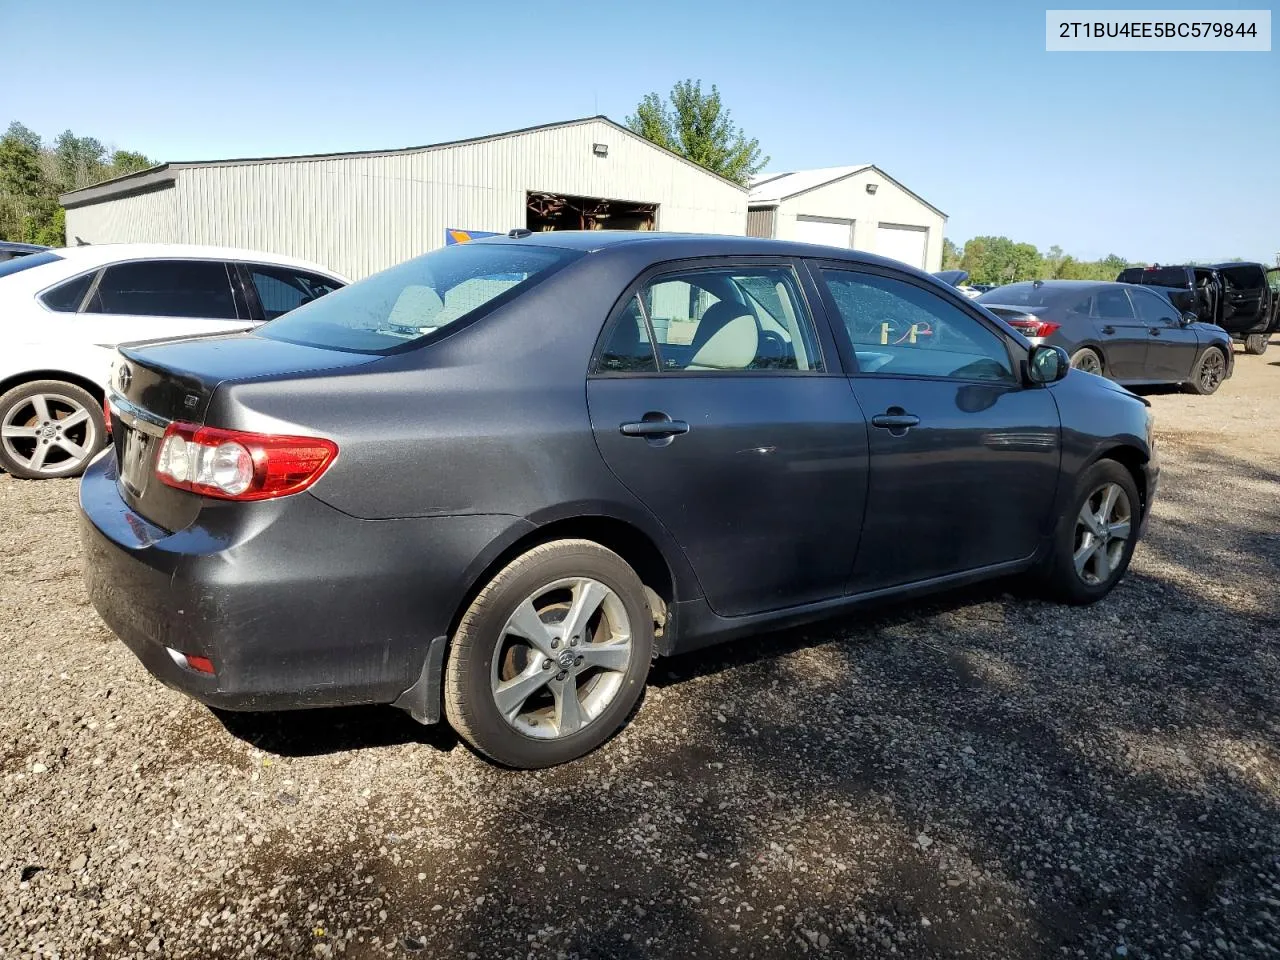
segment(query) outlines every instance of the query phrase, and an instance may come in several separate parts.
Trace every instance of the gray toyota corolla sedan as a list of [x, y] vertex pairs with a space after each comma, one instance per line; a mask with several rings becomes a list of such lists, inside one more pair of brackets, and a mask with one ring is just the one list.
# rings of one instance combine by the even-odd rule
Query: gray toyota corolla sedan
[[85, 473], [80, 492], [88, 590], [101, 616], [160, 680], [218, 708], [254, 710], [391, 702], [425, 723], [445, 717], [474, 748], [505, 765], [539, 768], [581, 756], [618, 730], [638, 702], [652, 658], [848, 610], [861, 604], [1015, 574], [1030, 574], [1062, 601], [1088, 604], [1106, 595], [1125, 571], [1156, 492], [1157, 470], [1146, 402], [1105, 379], [1073, 371], [1059, 347], [1036, 346], [952, 288], [900, 263], [844, 250], [752, 239], [604, 232], [514, 235], [446, 248], [386, 270], [246, 334], [121, 349], [109, 395], [114, 444]]
[[1230, 335], [1218, 326], [1199, 322], [1194, 314], [1182, 315], [1168, 299], [1142, 286], [1112, 282], [1050, 280], [1021, 282], [999, 287], [982, 294], [977, 301], [1025, 335], [1031, 343], [1057, 345], [1067, 351], [1073, 367], [1130, 385], [1173, 383], [1200, 395], [1212, 394], [1232, 374], [1234, 355]]

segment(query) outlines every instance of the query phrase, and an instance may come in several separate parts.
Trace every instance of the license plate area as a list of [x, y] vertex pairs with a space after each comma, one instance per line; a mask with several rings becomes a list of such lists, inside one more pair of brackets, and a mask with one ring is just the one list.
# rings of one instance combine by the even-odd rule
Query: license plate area
[[131, 427], [126, 427], [122, 433], [120, 457], [120, 479], [125, 488], [136, 497], [144, 492], [151, 472], [153, 438]]

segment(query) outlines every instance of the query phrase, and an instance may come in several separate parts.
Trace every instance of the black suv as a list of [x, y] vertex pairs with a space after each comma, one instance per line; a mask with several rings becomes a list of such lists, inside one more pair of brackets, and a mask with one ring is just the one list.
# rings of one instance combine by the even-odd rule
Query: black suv
[[1230, 262], [1211, 266], [1193, 265], [1134, 267], [1123, 270], [1116, 279], [1120, 282], [1158, 287], [1182, 311], [1195, 313], [1201, 321], [1215, 324], [1223, 328], [1236, 340], [1244, 344], [1247, 354], [1263, 354], [1267, 348], [1271, 335], [1280, 329], [1280, 295], [1276, 292], [1280, 279], [1280, 267], [1268, 268], [1257, 262]]

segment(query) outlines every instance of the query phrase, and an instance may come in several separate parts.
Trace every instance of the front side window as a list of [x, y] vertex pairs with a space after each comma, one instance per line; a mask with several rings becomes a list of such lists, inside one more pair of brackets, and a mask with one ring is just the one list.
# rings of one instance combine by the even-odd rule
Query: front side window
[[1165, 327], [1180, 326], [1178, 312], [1171, 302], [1153, 293], [1140, 289], [1131, 291], [1130, 295], [1137, 309], [1139, 317], [1144, 323], [1150, 326], [1160, 326]]
[[286, 267], [260, 264], [247, 264], [247, 270], [263, 311], [264, 319], [271, 320], [340, 288], [342, 284], [333, 279]]
[[449, 245], [388, 269], [304, 305], [258, 328], [257, 333], [265, 337], [327, 348], [370, 353], [389, 353], [421, 340], [465, 318], [481, 308], [507, 301], [582, 255], [576, 251], [503, 242]]
[[234, 320], [238, 317], [226, 264], [220, 261], [204, 260], [155, 260], [115, 264], [107, 267], [96, 291], [85, 307], [85, 312], [101, 314]]
[[48, 308], [57, 312], [77, 312], [80, 308], [96, 274], [96, 270], [87, 274], [66, 281], [48, 290], [39, 298]]
[[1097, 292], [1095, 296], [1095, 306], [1097, 317], [1107, 319], [1134, 319], [1134, 313], [1128, 297], [1123, 289], [1117, 288], [1107, 288]]
[[888, 376], [918, 376], [1016, 382], [1008, 352], [1002, 338], [967, 313], [931, 291], [907, 282], [879, 275], [839, 269], [823, 269], [822, 275], [850, 338], [861, 374]]
[[[661, 370], [671, 372], [743, 372], [776, 371], [816, 372], [824, 369], [815, 330], [793, 270], [789, 267], [724, 267], [661, 275], [646, 283], [639, 292], [638, 305], [649, 322]], [[624, 318], [617, 326], [628, 325]]]

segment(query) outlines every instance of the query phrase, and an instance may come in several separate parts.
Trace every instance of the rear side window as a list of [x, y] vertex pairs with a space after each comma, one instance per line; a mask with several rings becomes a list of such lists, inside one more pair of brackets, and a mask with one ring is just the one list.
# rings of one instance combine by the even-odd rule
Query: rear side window
[[41, 265], [58, 261], [64, 258], [52, 252], [40, 252], [27, 255], [22, 255], [0, 262], [0, 277], [11, 275]]
[[1255, 265], [1244, 265], [1240, 266], [1223, 268], [1220, 271], [1228, 290], [1259, 290], [1266, 286], [1264, 270], [1259, 266]]
[[59, 312], [77, 312], [90, 288], [93, 278], [97, 274], [95, 271], [67, 281], [45, 292], [39, 299], [50, 309]]
[[333, 279], [310, 273], [273, 265], [247, 264], [246, 268], [263, 310], [264, 319], [271, 320], [340, 288], [342, 284]]
[[823, 369], [816, 333], [793, 270], [787, 267], [726, 267], [662, 275], [645, 284], [638, 297], [652, 331], [663, 371], [716, 372], [780, 371], [818, 372]]
[[1123, 289], [1111, 288], [1102, 290], [1095, 295], [1096, 313], [1099, 318], [1120, 319], [1134, 319], [1134, 313], [1128, 297]]
[[189, 318], [238, 319], [226, 263], [219, 261], [156, 260], [116, 264], [107, 267], [95, 293], [84, 310], [88, 313]]
[[603, 373], [658, 373], [658, 367], [654, 349], [638, 296], [633, 296], [616, 321], [600, 355], [598, 370]]
[[502, 242], [498, 243], [467, 243], [448, 246], [388, 269], [304, 305], [257, 329], [259, 335], [286, 341], [355, 352], [386, 353], [413, 344], [480, 310], [504, 303], [582, 255], [576, 251]]

